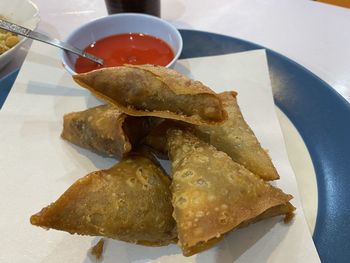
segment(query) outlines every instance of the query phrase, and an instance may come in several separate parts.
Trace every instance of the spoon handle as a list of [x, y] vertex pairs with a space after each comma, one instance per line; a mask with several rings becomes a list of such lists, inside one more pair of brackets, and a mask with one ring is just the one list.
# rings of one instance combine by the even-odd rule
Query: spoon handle
[[48, 36], [43, 34], [18, 25], [4, 20], [0, 19], [0, 28], [22, 36], [43, 42], [60, 48], [66, 50], [83, 57], [93, 61], [101, 65], [103, 65], [103, 60], [95, 56], [73, 46], [67, 43], [61, 41], [57, 39], [51, 38]]

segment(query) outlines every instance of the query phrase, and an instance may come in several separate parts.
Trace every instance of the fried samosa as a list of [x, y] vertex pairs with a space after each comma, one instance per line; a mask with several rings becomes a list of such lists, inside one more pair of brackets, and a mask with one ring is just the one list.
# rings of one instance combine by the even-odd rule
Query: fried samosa
[[289, 203], [293, 196], [284, 193], [279, 189], [270, 185], [241, 165], [233, 161], [226, 153], [219, 151], [214, 147], [202, 141], [188, 131], [176, 129], [169, 129], [167, 133], [168, 151], [172, 166], [173, 179], [171, 186], [173, 196], [172, 201], [174, 209], [174, 217], [177, 224], [179, 243], [185, 256], [189, 256], [213, 245], [221, 238], [223, 234], [236, 228], [275, 215], [284, 214], [289, 218], [295, 208]]
[[[216, 147], [217, 149], [226, 153], [236, 162], [240, 163], [255, 174], [266, 180], [275, 180], [280, 178], [270, 158], [265, 150], [260, 145], [253, 132], [245, 121], [243, 117], [236, 99], [236, 92], [223, 92], [218, 95], [222, 101], [224, 107], [228, 114], [228, 120], [221, 124], [216, 126], [194, 125], [189, 126], [183, 123], [182, 126], [192, 130], [200, 139]], [[144, 143], [154, 149], [158, 156], [163, 157], [167, 156], [165, 133], [168, 128], [175, 125], [180, 126], [179, 122], [175, 123], [168, 120], [165, 120], [156, 127], [152, 129], [150, 133], [144, 138]]]
[[126, 65], [117, 67], [104, 68], [86, 73], [74, 75], [73, 78], [79, 85], [89, 90], [95, 95], [113, 104], [128, 115], [139, 116], [153, 116], [178, 120], [194, 124], [200, 124], [215, 125], [221, 123], [227, 119], [227, 114], [222, 105], [221, 101], [215, 93], [209, 88], [198, 81], [194, 81], [182, 75], [174, 70], [168, 69], [164, 67], [152, 65]]
[[102, 105], [82, 111], [70, 113], [65, 115], [64, 118], [63, 130], [61, 134], [62, 138], [72, 143], [104, 155], [114, 157], [120, 159], [132, 150], [133, 145], [137, 144], [137, 142], [149, 132], [152, 122], [149, 117], [133, 117], [120, 112], [117, 108], [111, 105]]
[[198, 137], [216, 147], [217, 149], [226, 153], [236, 162], [240, 163], [253, 173], [265, 180], [275, 180], [279, 178], [279, 176], [270, 158], [265, 150], [260, 145], [253, 132], [245, 121], [236, 100], [236, 92], [224, 92], [219, 94], [218, 94], [222, 101], [224, 107], [228, 114], [228, 120], [219, 126], [194, 126], [195, 133]]
[[150, 246], [160, 246], [172, 243], [176, 240], [175, 222], [172, 216], [173, 208], [171, 203], [170, 180], [159, 165], [152, 158], [137, 154], [132, 154], [121, 161], [110, 169], [93, 172], [75, 182], [58, 200], [31, 217], [30, 222], [34, 225], [42, 227], [66, 231], [72, 234], [99, 236]]

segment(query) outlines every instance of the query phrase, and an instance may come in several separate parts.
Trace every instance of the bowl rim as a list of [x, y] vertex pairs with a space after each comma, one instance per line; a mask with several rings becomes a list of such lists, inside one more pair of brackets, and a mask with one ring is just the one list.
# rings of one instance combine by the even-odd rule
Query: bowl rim
[[[66, 37], [64, 39], [65, 42], [69, 43], [69, 41], [68, 40], [72, 38], [76, 33], [84, 28], [89, 26], [99, 21], [104, 20], [112, 19], [115, 17], [141, 17], [152, 20], [157, 21], [164, 24], [170, 28], [175, 34], [179, 43], [179, 47], [174, 57], [166, 66], [166, 67], [170, 67], [171, 66], [177, 61], [181, 54], [183, 49], [183, 40], [181, 35], [178, 29], [173, 25], [167, 21], [155, 16], [150, 15], [141, 13], [126, 12], [124, 13], [119, 13], [108, 15], [102, 17], [96, 18], [92, 20], [87, 23], [83, 24], [75, 29]], [[65, 56], [68, 52], [69, 51], [61, 50], [60, 55], [62, 63], [65, 69], [72, 75], [78, 74], [73, 70], [75, 69], [72, 68], [66, 63]]]
[[[31, 19], [35, 18], [35, 24], [34, 28], [30, 29], [33, 30], [33, 31], [37, 29], [40, 21], [41, 21], [40, 12], [38, 7], [35, 3], [30, 0], [23, 0], [23, 2], [26, 2], [32, 6], [35, 11], [36, 12], [32, 15]], [[14, 46], [6, 51], [4, 53], [0, 54], [0, 59], [13, 53], [17, 51], [17, 50], [22, 44], [28, 40], [28, 38], [26, 37], [21, 37], [20, 41]]]

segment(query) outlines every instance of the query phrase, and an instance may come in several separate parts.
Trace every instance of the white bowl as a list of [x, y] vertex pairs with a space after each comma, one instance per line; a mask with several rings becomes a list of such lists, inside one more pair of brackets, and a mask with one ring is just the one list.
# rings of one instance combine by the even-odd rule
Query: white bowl
[[[102, 38], [116, 34], [131, 33], [142, 33], [154, 36], [159, 38], [166, 42], [171, 47], [174, 52], [175, 57], [166, 67], [173, 67], [181, 53], [183, 44], [181, 36], [178, 30], [168, 22], [156, 17], [148, 15], [135, 13], [124, 13], [122, 14], [116, 14], [100, 18], [83, 25], [71, 33], [65, 41], [74, 46], [81, 49], [85, 48], [90, 44]], [[75, 63], [78, 56], [69, 52], [62, 51], [62, 62], [67, 71], [72, 74], [76, 74], [74, 70], [75, 68]]]
[[[15, 23], [33, 30], [37, 27], [40, 19], [39, 17], [39, 13], [38, 9], [35, 4], [28, 0], [0, 0], [0, 15], [5, 17], [11, 22]], [[18, 50], [23, 43], [29, 39], [24, 37], [20, 37], [20, 42], [16, 45], [7, 51], [0, 55], [0, 69], [2, 68], [14, 58]]]

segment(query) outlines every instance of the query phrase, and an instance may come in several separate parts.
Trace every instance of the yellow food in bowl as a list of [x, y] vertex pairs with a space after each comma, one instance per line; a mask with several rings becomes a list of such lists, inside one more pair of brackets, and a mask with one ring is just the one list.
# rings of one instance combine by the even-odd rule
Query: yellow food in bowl
[[[12, 33], [2, 29], [0, 29], [0, 55], [2, 54], [14, 46], [19, 42], [19, 37], [16, 35]], [[0, 16], [0, 19], [5, 19], [4, 17]]]

